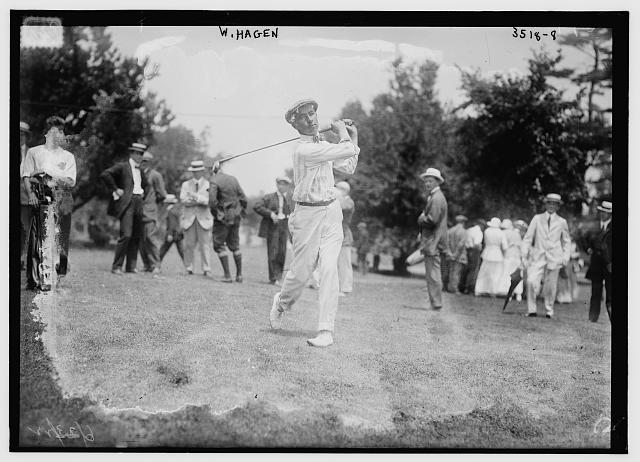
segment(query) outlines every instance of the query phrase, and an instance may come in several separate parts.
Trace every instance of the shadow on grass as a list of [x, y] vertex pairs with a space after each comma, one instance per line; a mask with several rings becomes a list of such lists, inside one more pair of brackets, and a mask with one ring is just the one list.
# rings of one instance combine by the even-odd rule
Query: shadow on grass
[[[346, 425], [340, 416], [331, 411], [301, 410], [285, 412], [267, 402], [256, 400], [222, 414], [213, 414], [209, 406], [186, 406], [174, 412], [162, 413], [147, 413], [138, 409], [128, 410], [106, 409], [87, 397], [71, 398], [64, 396], [56, 380], [56, 371], [40, 339], [46, 326], [32, 316], [32, 294], [23, 291], [21, 300], [20, 375], [20, 417], [18, 443], [20, 447], [130, 447], [251, 448], [313, 447], [330, 448], [507, 448], [600, 447], [604, 451], [608, 440], [591, 437], [576, 441], [574, 433], [578, 427], [586, 434], [591, 433], [587, 424], [598, 410], [567, 410], [567, 415], [576, 417], [555, 416], [548, 418], [534, 418], [521, 406], [504, 400], [489, 407], [435, 420], [416, 415], [411, 406], [399, 406], [392, 409], [392, 428], [381, 430]], [[178, 386], [189, 378], [183, 371], [159, 363], [157, 370]], [[273, 332], [278, 335], [304, 338], [314, 332], [299, 330]], [[68, 435], [80, 433], [83, 438], [73, 438]]]
[[317, 333], [316, 331], [306, 330], [289, 330], [279, 329], [273, 330], [275, 329], [264, 328], [266, 329], [260, 329], [261, 333], [262, 332], [270, 333], [278, 336], [292, 338], [292, 337], [299, 338], [313, 338]]

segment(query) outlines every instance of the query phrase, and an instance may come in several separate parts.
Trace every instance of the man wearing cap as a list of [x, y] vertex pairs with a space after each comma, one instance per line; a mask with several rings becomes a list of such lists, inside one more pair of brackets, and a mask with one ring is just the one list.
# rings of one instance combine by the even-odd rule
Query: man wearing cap
[[612, 203], [609, 201], [602, 201], [601, 205], [597, 206], [599, 220], [597, 229], [593, 230], [588, 236], [588, 243], [587, 252], [590, 256], [590, 263], [589, 268], [586, 274], [586, 278], [591, 280], [592, 287], [590, 303], [589, 318], [590, 322], [597, 322], [599, 317], [602, 299], [603, 285], [606, 291], [605, 297], [605, 301], [607, 312], [611, 322], [612, 253], [611, 255], [612, 241]]
[[[29, 190], [21, 177], [20, 186], [21, 223], [21, 270], [25, 269], [24, 262], [24, 255], [26, 248], [31, 222], [31, 218], [33, 214], [33, 208], [29, 203]], [[28, 139], [30, 132], [30, 126], [26, 123], [20, 120], [20, 131], [21, 165], [24, 160], [28, 149], [27, 146]]]
[[339, 193], [337, 197], [341, 207], [343, 216], [342, 227], [344, 236], [338, 260], [338, 270], [340, 293], [341, 297], [353, 291], [353, 269], [351, 257], [354, 240], [350, 226], [355, 209], [355, 205], [350, 195], [350, 185], [345, 181], [341, 181], [336, 184], [336, 188]]
[[276, 180], [277, 189], [275, 193], [265, 195], [263, 199], [255, 205], [254, 210], [263, 217], [259, 229], [258, 236], [267, 239], [268, 268], [269, 280], [270, 284], [281, 284], [286, 254], [286, 248], [289, 237], [288, 224], [288, 218], [292, 209], [290, 202], [287, 198], [291, 182], [290, 178], [284, 177], [278, 177]]
[[446, 248], [447, 230], [447, 202], [439, 186], [444, 182], [439, 169], [429, 168], [420, 176], [424, 182], [425, 188], [428, 195], [425, 207], [418, 220], [422, 241], [422, 251], [425, 257], [425, 264], [427, 289], [432, 309], [437, 310], [442, 309], [442, 281], [440, 263], [440, 252]]
[[159, 254], [160, 241], [159, 208], [167, 195], [162, 175], [154, 168], [154, 156], [150, 151], [146, 151], [142, 156], [141, 169], [147, 180], [148, 187], [145, 189], [143, 199], [143, 216], [144, 228], [140, 248], [140, 252], [144, 265], [145, 272], [159, 273], [159, 263], [160, 259]]
[[184, 257], [187, 273], [191, 275], [194, 271], [193, 262], [196, 244], [200, 250], [203, 273], [205, 277], [210, 275], [210, 257], [212, 250], [211, 230], [214, 224], [213, 217], [208, 207], [210, 184], [204, 177], [205, 168], [202, 160], [194, 160], [187, 171], [192, 172], [193, 177], [181, 184], [180, 200], [184, 207], [181, 219], [181, 225], [184, 230], [185, 244]]
[[330, 128], [340, 136], [340, 143], [332, 144], [320, 139], [317, 112], [318, 103], [312, 99], [297, 101], [286, 113], [284, 118], [301, 135], [293, 150], [294, 194], [295, 208], [289, 219], [289, 229], [292, 233], [293, 251], [293, 260], [284, 280], [281, 291], [274, 296], [270, 316], [271, 327], [276, 329], [281, 326], [283, 315], [299, 298], [318, 260], [320, 269], [319, 308], [318, 336], [306, 341], [310, 346], [325, 347], [333, 343], [334, 321], [338, 306], [339, 286], [337, 263], [343, 239], [342, 214], [336, 191], [333, 170], [353, 175], [357, 164], [359, 151], [356, 126], [347, 126], [344, 121], [334, 121]]
[[117, 163], [103, 172], [101, 178], [112, 193], [112, 197], [107, 210], [108, 214], [120, 220], [120, 230], [111, 271], [117, 275], [123, 275], [122, 268], [126, 258], [125, 271], [129, 273], [137, 273], [137, 256], [144, 227], [143, 218], [143, 197], [147, 182], [146, 177], [140, 168], [143, 154], [148, 147], [141, 143], [133, 143], [129, 148], [129, 160]]
[[160, 249], [159, 254], [160, 264], [171, 247], [171, 246], [175, 244], [181, 259], [184, 264], [184, 247], [183, 240], [184, 236], [183, 229], [180, 223], [183, 211], [182, 203], [180, 204], [177, 197], [168, 193], [164, 201], [167, 206], [167, 214], [165, 240]]
[[460, 284], [460, 276], [464, 267], [467, 263], [466, 240], [466, 234], [465, 224], [468, 218], [463, 215], [458, 215], [455, 217], [456, 225], [449, 229], [447, 233], [448, 244], [450, 252], [448, 291], [456, 294], [460, 294], [459, 286]]
[[522, 241], [522, 254], [523, 264], [527, 269], [527, 297], [528, 317], [537, 317], [536, 299], [540, 290], [542, 281], [546, 318], [552, 318], [554, 313], [553, 309], [556, 297], [557, 283], [559, 272], [562, 267], [567, 265], [570, 259], [570, 236], [566, 220], [558, 215], [557, 211], [562, 203], [561, 196], [552, 192], [546, 196], [544, 200], [545, 212], [534, 216]]
[[215, 163], [212, 169], [211, 186], [209, 200], [209, 206], [214, 217], [213, 234], [214, 251], [218, 254], [224, 273], [223, 282], [233, 283], [229, 267], [228, 254], [232, 252], [236, 268], [236, 282], [243, 282], [242, 269], [242, 257], [239, 245], [239, 231], [241, 219], [246, 215], [246, 208], [248, 204], [247, 198], [236, 177], [225, 173], [221, 169], [219, 163]]
[[[69, 240], [71, 226], [71, 219], [74, 203], [71, 191], [76, 181], [76, 164], [74, 155], [61, 147], [67, 142], [64, 133], [65, 123], [63, 119], [55, 115], [46, 119], [44, 128], [45, 144], [30, 148], [26, 153], [20, 169], [24, 187], [28, 192], [28, 203], [32, 206], [38, 206], [39, 202], [37, 197], [31, 188], [30, 178], [42, 175], [53, 194], [53, 211], [56, 228], [59, 230], [58, 241], [59, 262], [55, 266], [59, 278], [67, 274], [68, 266]], [[34, 264], [34, 255], [27, 255], [27, 286], [34, 289], [38, 272]], [[32, 246], [29, 246], [28, 254], [32, 253]], [[31, 235], [30, 239], [36, 237]]]

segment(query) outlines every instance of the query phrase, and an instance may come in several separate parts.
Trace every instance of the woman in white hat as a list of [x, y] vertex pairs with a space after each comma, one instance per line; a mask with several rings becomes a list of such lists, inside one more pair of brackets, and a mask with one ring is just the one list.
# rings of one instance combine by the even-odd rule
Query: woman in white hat
[[484, 295], [496, 296], [500, 292], [503, 270], [504, 253], [507, 249], [507, 242], [504, 232], [500, 229], [501, 221], [498, 217], [493, 217], [487, 224], [488, 226], [484, 233], [484, 241], [485, 247], [481, 255], [482, 261], [476, 282], [475, 291], [475, 296]]
[[[507, 248], [504, 255], [502, 280], [499, 295], [506, 295], [511, 285], [511, 275], [521, 264], [521, 250], [522, 236], [519, 230], [514, 227], [513, 222], [509, 219], [504, 219], [499, 227], [504, 231], [507, 244]], [[521, 281], [515, 288], [513, 293], [517, 301], [522, 301], [523, 286], [523, 282]]]

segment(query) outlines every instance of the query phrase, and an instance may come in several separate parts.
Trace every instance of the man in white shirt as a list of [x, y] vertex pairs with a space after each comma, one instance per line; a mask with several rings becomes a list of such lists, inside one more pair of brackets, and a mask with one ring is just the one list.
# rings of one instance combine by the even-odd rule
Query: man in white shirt
[[[29, 206], [37, 207], [39, 203], [38, 199], [31, 187], [30, 178], [42, 175], [53, 193], [53, 210], [56, 227], [59, 231], [58, 239], [59, 263], [55, 265], [59, 277], [66, 275], [68, 267], [69, 238], [71, 226], [71, 216], [73, 209], [73, 198], [70, 191], [76, 184], [76, 165], [74, 155], [60, 147], [66, 143], [64, 132], [64, 120], [56, 115], [47, 119], [45, 123], [44, 135], [46, 140], [44, 145], [36, 146], [28, 150], [21, 165], [21, 175], [25, 189], [27, 189]], [[35, 288], [37, 271], [33, 266], [32, 255], [27, 260], [27, 284], [29, 288]]]
[[181, 220], [181, 225], [184, 230], [184, 239], [185, 243], [184, 254], [184, 261], [188, 275], [193, 274], [194, 270], [193, 264], [195, 247], [198, 246], [200, 250], [203, 272], [205, 277], [210, 276], [210, 258], [212, 251], [212, 237], [211, 232], [214, 222], [209, 206], [210, 182], [204, 178], [205, 167], [202, 160], [192, 161], [188, 171], [192, 172], [193, 178], [184, 182], [181, 187], [180, 200], [183, 205], [183, 210]]
[[333, 169], [348, 174], [353, 174], [357, 164], [359, 152], [356, 127], [341, 120], [332, 122], [331, 130], [340, 135], [339, 144], [332, 144], [320, 139], [318, 121], [316, 112], [318, 105], [312, 98], [296, 102], [286, 113], [284, 119], [300, 133], [300, 138], [293, 152], [294, 191], [292, 200], [296, 203], [294, 211], [289, 218], [289, 229], [292, 235], [293, 249], [293, 260], [283, 282], [281, 292], [275, 294], [270, 314], [270, 326], [275, 329], [281, 326], [283, 315], [298, 300], [318, 259], [320, 268], [319, 313], [318, 334], [315, 338], [307, 340], [309, 345], [323, 348], [332, 344], [335, 316], [338, 308], [339, 286], [337, 263], [343, 239], [341, 204], [336, 200], [337, 194], [333, 173]]
[[103, 172], [100, 176], [112, 193], [112, 199], [108, 207], [107, 214], [120, 219], [120, 233], [116, 248], [111, 271], [117, 275], [123, 275], [122, 267], [126, 260], [126, 273], [137, 273], [137, 256], [144, 227], [143, 218], [143, 199], [144, 189], [147, 185], [146, 177], [140, 169], [143, 154], [148, 147], [141, 143], [133, 143], [129, 148], [129, 160], [117, 163]]
[[552, 318], [554, 313], [553, 309], [556, 298], [557, 284], [560, 269], [568, 264], [570, 257], [570, 236], [566, 220], [558, 215], [557, 211], [562, 203], [561, 196], [552, 192], [546, 196], [544, 200], [545, 212], [534, 216], [523, 239], [521, 247], [523, 264], [527, 269], [527, 296], [528, 318], [537, 316], [536, 298], [541, 289], [542, 279], [544, 301], [547, 318]]

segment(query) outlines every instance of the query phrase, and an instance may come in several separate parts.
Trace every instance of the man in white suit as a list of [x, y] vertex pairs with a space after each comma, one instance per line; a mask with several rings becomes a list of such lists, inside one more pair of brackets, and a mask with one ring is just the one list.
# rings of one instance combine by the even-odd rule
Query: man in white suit
[[210, 258], [212, 251], [212, 243], [211, 230], [213, 226], [213, 217], [209, 208], [209, 189], [210, 183], [203, 176], [205, 170], [203, 160], [192, 161], [188, 170], [193, 173], [193, 178], [184, 182], [181, 187], [180, 200], [184, 206], [181, 221], [181, 225], [184, 230], [185, 251], [184, 256], [185, 263], [188, 274], [193, 274], [193, 267], [194, 251], [197, 243], [200, 250], [203, 271], [205, 276], [210, 276]]
[[541, 283], [544, 277], [543, 289], [546, 317], [550, 319], [553, 315], [553, 308], [556, 295], [557, 282], [560, 269], [568, 264], [570, 257], [570, 238], [567, 221], [556, 213], [562, 202], [560, 195], [551, 193], [546, 196], [544, 200], [545, 212], [534, 216], [523, 239], [522, 246], [522, 253], [523, 265], [527, 265], [527, 292], [528, 318], [537, 316], [536, 299], [541, 287]]

